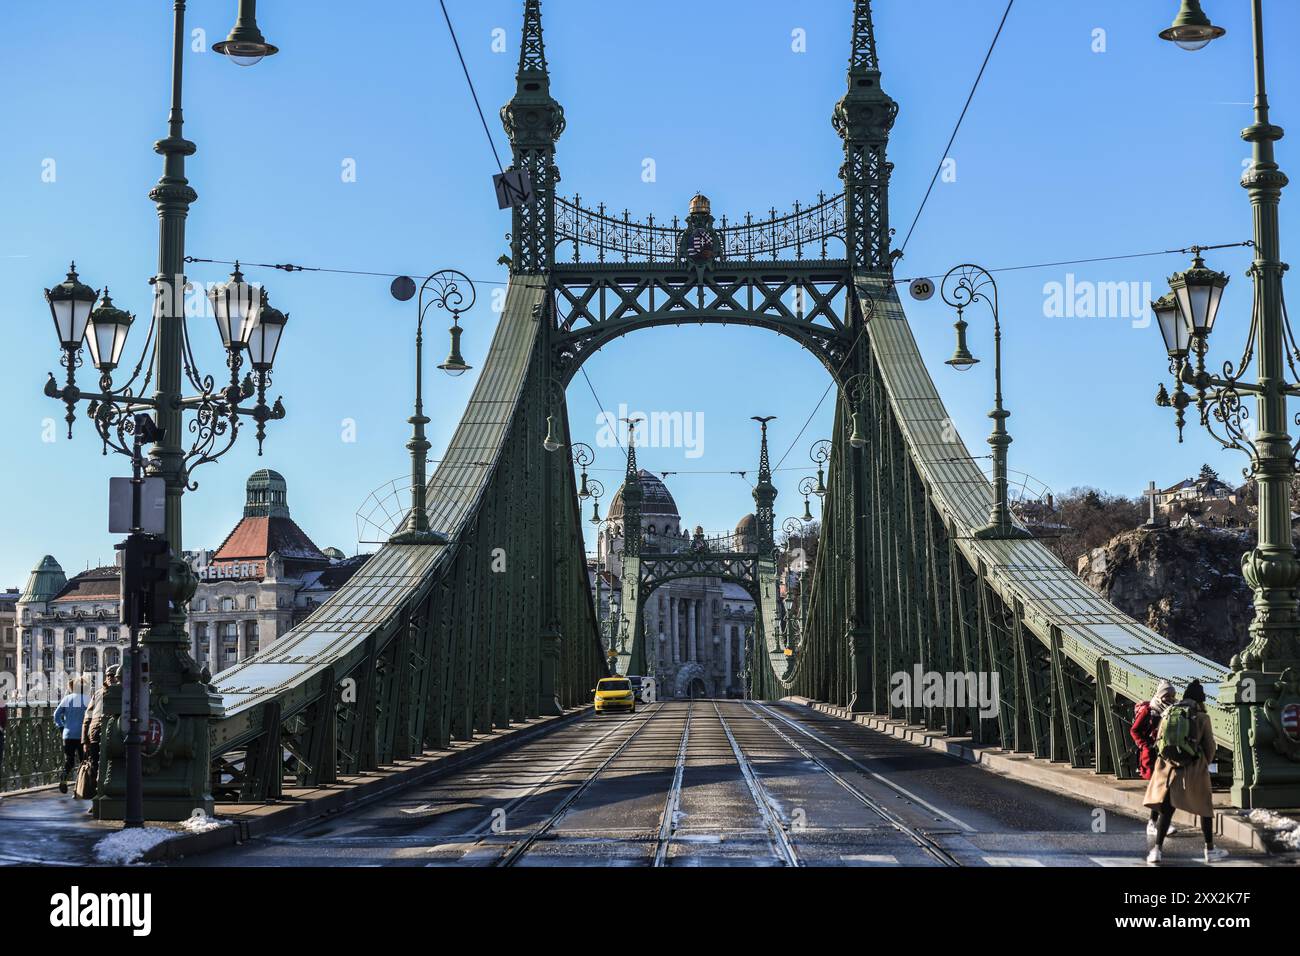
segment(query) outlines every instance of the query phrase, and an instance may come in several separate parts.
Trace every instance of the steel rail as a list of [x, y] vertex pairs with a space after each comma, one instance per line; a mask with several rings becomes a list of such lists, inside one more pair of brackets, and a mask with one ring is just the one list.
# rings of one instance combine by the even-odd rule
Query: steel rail
[[752, 762], [743, 753], [716, 701], [713, 705], [719, 721], [731, 747], [747, 786], [768, 831], [773, 847], [786, 865], [796, 867], [802, 865], [785, 826], [778, 819], [772, 800], [753, 767]]
[[[428, 845], [432, 848], [445, 843], [459, 842], [471, 837], [481, 837], [491, 829], [490, 820], [463, 833], [442, 835], [436, 842], [430, 844], [427, 837], [400, 837], [396, 836], [374, 837], [336, 837], [318, 836], [308, 837], [311, 841], [340, 846]], [[514, 798], [502, 808], [507, 815], [526, 802], [596, 748], [624, 728], [619, 724], [566, 758], [561, 755], [563, 763], [524, 793]], [[453, 775], [439, 775], [430, 780], [414, 781], [392, 792], [386, 792], [360, 801], [330, 819], [342, 819], [361, 809], [368, 808], [372, 803], [389, 798], [408, 789], [428, 784], [446, 782]], [[312, 817], [280, 834], [266, 836], [261, 839], [268, 843], [294, 844], [301, 841], [299, 833], [320, 825], [322, 817]], [[510, 756], [515, 750], [496, 755], [486, 754], [462, 765], [456, 771], [463, 772], [475, 769], [477, 765], [495, 758]], [[538, 740], [545, 740], [548, 734]]]
[[652, 866], [661, 867], [666, 865], [667, 853], [677, 826], [677, 811], [680, 805], [680, 798], [689, 738], [690, 721], [693, 715], [694, 700], [690, 700], [688, 707], [680, 744], [676, 759], [673, 781], [666, 799], [660, 823]]
[[532, 847], [539, 838], [552, 828], [577, 800], [618, 756], [626, 749], [663, 710], [661, 705], [648, 717], [577, 787], [568, 796], [564, 798], [552, 814], [532, 831], [528, 836], [514, 845], [511, 850], [492, 865], [501, 867], [512, 867]]
[[[759, 714], [760, 718], [784, 740], [817, 766], [865, 806], [883, 818], [895, 829], [906, 836], [945, 866], [955, 867], [961, 866], [960, 862], [928, 835], [906, 823], [902, 818], [846, 780], [817, 756], [790, 737], [767, 717]], [[859, 769], [876, 779], [883, 779], [873, 772], [868, 770], [856, 759], [785, 716], [770, 710], [766, 704], [753, 703], [759, 710], [787, 724], [827, 749], [847, 760]]]

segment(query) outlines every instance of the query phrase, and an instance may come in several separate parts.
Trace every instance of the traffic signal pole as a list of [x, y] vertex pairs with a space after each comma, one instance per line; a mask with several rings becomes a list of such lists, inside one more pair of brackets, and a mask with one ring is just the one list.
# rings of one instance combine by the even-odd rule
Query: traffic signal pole
[[130, 533], [119, 547], [123, 552], [121, 574], [121, 621], [129, 629], [130, 641], [129, 668], [125, 711], [126, 731], [124, 735], [126, 776], [126, 788], [123, 820], [125, 828], [144, 827], [143, 761], [144, 733], [141, 714], [147, 714], [139, 629], [144, 623], [155, 624], [168, 620], [170, 604], [166, 576], [171, 551], [166, 540], [142, 531], [142, 491], [144, 483], [142, 445], [162, 441], [162, 433], [148, 415], [137, 415], [133, 434]]

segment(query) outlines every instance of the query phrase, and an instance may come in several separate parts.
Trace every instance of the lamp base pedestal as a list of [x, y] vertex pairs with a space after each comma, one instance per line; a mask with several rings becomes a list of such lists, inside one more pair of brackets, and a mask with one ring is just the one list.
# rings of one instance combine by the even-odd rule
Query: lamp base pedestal
[[1219, 703], [1235, 709], [1237, 715], [1235, 749], [1238, 757], [1233, 769], [1232, 802], [1241, 808], [1294, 809], [1300, 807], [1300, 667], [1288, 667], [1281, 671], [1235, 670], [1219, 689]]

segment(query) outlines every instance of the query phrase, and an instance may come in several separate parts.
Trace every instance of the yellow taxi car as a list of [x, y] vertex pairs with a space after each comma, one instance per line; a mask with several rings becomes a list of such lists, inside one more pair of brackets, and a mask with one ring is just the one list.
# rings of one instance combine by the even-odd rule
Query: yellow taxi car
[[636, 701], [630, 680], [626, 677], [600, 678], [594, 691], [594, 709], [597, 714], [613, 711], [625, 711], [632, 714], [635, 710]]

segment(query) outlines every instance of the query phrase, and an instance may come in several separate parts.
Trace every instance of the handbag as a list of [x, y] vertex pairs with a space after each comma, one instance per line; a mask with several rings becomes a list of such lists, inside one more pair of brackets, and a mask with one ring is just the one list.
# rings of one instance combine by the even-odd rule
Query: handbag
[[74, 792], [75, 797], [79, 799], [93, 799], [96, 781], [91, 777], [91, 765], [89, 761], [83, 760], [79, 767]]

